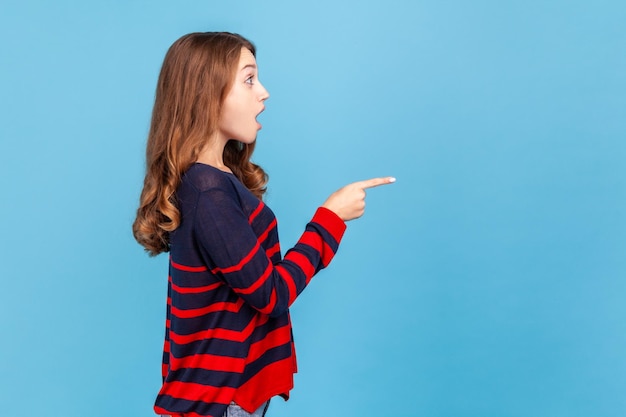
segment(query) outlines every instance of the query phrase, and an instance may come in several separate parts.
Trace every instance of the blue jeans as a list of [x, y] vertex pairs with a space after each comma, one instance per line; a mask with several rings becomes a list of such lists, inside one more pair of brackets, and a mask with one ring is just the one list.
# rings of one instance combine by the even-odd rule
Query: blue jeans
[[252, 413], [249, 413], [244, 410], [238, 405], [231, 401], [231, 403], [226, 411], [222, 417], [261, 417], [265, 416], [265, 414], [269, 406], [269, 400], [260, 406], [257, 410]]
[[[270, 400], [269, 400], [263, 404], [255, 411], [251, 414], [242, 409], [240, 406], [233, 402], [231, 402], [223, 416], [224, 417], [264, 417], [267, 410], [269, 406]], [[171, 417], [166, 415], [160, 417]]]

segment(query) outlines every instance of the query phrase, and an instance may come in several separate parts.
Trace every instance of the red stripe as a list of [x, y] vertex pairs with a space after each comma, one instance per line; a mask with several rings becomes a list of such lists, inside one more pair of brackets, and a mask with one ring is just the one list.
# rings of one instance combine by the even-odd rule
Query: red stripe
[[241, 270], [246, 263], [248, 263], [260, 248], [258, 240], [257, 242], [250, 252], [237, 264], [232, 266], [223, 268], [219, 267], [214, 268], [211, 272], [215, 274], [220, 273], [229, 273]]
[[261, 200], [259, 203], [259, 204], [252, 214], [250, 215], [248, 220], [250, 224], [253, 222], [253, 221], [262, 210], [264, 206], [264, 204]]
[[266, 250], [266, 255], [270, 258], [275, 254], [280, 252], [280, 244], [277, 242], [275, 245], [270, 248]]
[[[164, 384], [159, 393], [161, 395], [168, 395], [176, 398], [194, 401], [200, 401], [208, 403], [217, 403], [228, 404], [233, 398], [236, 388], [226, 387], [216, 387], [195, 383], [187, 382], [173, 381]], [[189, 415], [187, 412], [185, 416]], [[165, 414], [169, 414], [167, 411]]]
[[329, 245], [325, 242], [323, 242], [323, 250], [321, 253], [321, 258], [323, 266], [326, 267], [328, 266], [335, 254], [335, 253]]
[[276, 268], [286, 284], [289, 291], [289, 305], [291, 305], [295, 300], [297, 296], [297, 290], [294, 279], [289, 272], [285, 268], [280, 265], [277, 265]]
[[233, 288], [233, 290], [239, 294], [247, 295], [252, 293], [255, 291], [265, 283], [272, 272], [273, 268], [272, 264], [269, 261], [266, 269], [263, 273], [253, 284], [246, 288]]
[[179, 309], [173, 306], [171, 308], [171, 314], [179, 318], [185, 319], [186, 318], [193, 318], [202, 316], [212, 312], [224, 311], [233, 312], [238, 312], [241, 308], [243, 304], [243, 299], [238, 299], [236, 303], [228, 302], [222, 302], [214, 303], [206, 307], [194, 309], [189, 309], [185, 310]]
[[277, 224], [277, 222], [276, 217], [270, 224], [264, 232], [259, 236], [258, 241], [260, 242], [264, 242], [269, 234], [271, 230], [275, 228]]
[[322, 264], [326, 268], [335, 255], [335, 253], [331, 247], [324, 240], [321, 236], [314, 232], [307, 231], [302, 234], [298, 243], [303, 243], [311, 247], [320, 253], [320, 257], [322, 258]]
[[[276, 389], [282, 391], [280, 394], [285, 394], [288, 398], [288, 393], [293, 387], [293, 376], [294, 370], [293, 359], [290, 357], [268, 365], [261, 370], [243, 385], [237, 389], [236, 394], [233, 400], [244, 409], [253, 410], [261, 405], [258, 400], [264, 398], [269, 395], [274, 394]], [[267, 381], [272, 381], [269, 387]], [[266, 392], [269, 388], [273, 392]]]
[[321, 253], [323, 249], [323, 240], [321, 236], [317, 233], [310, 231], [305, 231], [297, 243], [302, 243], [312, 247], [316, 250]]
[[161, 374], [164, 379], [167, 375], [169, 368], [169, 364], [165, 362], [165, 356], [167, 353], [168, 357], [168, 363], [170, 358], [169, 352], [170, 354], [170, 344], [169, 340], [166, 339], [164, 342], [162, 363], [161, 366]]
[[180, 369], [187, 368], [201, 369], [213, 371], [236, 372], [243, 372], [245, 367], [246, 359], [207, 354], [198, 354], [181, 358], [171, 357], [170, 364], [170, 370], [173, 371]]
[[172, 259], [171, 264], [175, 269], [187, 272], [202, 272], [207, 271], [207, 267], [205, 266], [188, 266], [176, 263]]
[[331, 247], [322, 238], [319, 234], [310, 231], [306, 231], [301, 237], [298, 243], [302, 243], [312, 247], [317, 250], [320, 254], [322, 261], [324, 267], [328, 266], [335, 254]]
[[224, 284], [220, 281], [206, 286], [196, 287], [183, 287], [176, 285], [172, 283], [171, 288], [178, 293], [183, 294], [189, 294], [207, 292], [219, 287]]
[[301, 253], [295, 251], [291, 251], [286, 254], [285, 259], [294, 263], [304, 272], [306, 279], [307, 285], [315, 273], [315, 268], [307, 257]]
[[247, 362], [251, 363], [253, 362], [262, 356], [269, 350], [275, 347], [284, 345], [291, 342], [291, 329], [289, 325], [284, 326], [276, 329], [266, 335], [263, 339], [258, 341], [251, 345], [248, 353]]
[[242, 342], [250, 337], [256, 326], [260, 326], [266, 323], [270, 317], [266, 316], [260, 316], [257, 321], [253, 319], [242, 331], [231, 330], [218, 328], [204, 330], [202, 331], [187, 335], [179, 335], [170, 330], [170, 340], [177, 344], [186, 344], [201, 340], [214, 338], [238, 342]]

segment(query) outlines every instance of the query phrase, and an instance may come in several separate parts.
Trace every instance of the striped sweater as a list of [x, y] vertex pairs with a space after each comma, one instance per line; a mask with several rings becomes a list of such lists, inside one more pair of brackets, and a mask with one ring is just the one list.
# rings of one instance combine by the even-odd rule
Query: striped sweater
[[275, 216], [270, 209], [243, 186], [235, 176], [208, 165], [196, 163], [186, 172], [177, 191], [178, 207], [181, 213], [181, 224], [170, 236], [170, 258], [165, 340], [162, 371], [164, 381], [155, 403], [155, 413], [182, 417], [221, 416], [232, 400], [251, 413], [273, 396], [280, 395], [287, 399], [293, 384], [293, 374], [296, 370], [295, 352], [288, 308], [318, 271], [328, 265], [335, 253], [346, 227], [344, 222], [334, 213], [324, 208], [319, 208], [297, 243], [282, 259]]

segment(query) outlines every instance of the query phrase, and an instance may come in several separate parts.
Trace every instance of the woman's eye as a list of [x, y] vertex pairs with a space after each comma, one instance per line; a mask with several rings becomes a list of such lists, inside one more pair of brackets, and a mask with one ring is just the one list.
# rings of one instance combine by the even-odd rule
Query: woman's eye
[[249, 77], [245, 80], [245, 83], [252, 85], [253, 83], [253, 78], [255, 77], [251, 76]]

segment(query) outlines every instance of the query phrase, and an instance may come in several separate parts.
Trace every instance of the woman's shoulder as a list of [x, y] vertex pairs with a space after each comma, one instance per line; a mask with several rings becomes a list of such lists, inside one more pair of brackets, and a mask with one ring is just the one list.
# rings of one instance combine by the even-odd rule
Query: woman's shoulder
[[234, 174], [223, 171], [210, 165], [199, 163], [195, 163], [183, 174], [182, 182], [192, 186], [196, 190], [200, 193], [211, 190], [221, 190], [233, 192], [236, 192], [233, 180], [237, 181]]

